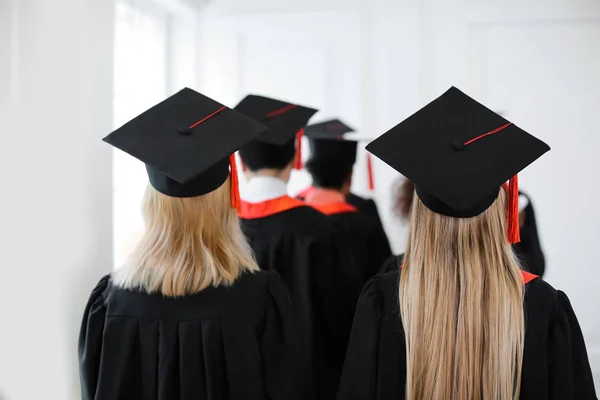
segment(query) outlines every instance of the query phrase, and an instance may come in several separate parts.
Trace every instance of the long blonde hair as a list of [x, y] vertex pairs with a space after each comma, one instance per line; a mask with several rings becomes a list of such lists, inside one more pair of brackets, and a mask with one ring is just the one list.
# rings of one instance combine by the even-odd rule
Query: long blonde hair
[[161, 194], [148, 184], [142, 205], [142, 211], [145, 223], [145, 232], [140, 242], [125, 265], [114, 273], [113, 280], [118, 286], [129, 289], [136, 289], [172, 297], [194, 294], [210, 286], [231, 285], [244, 271], [255, 271], [259, 269], [248, 244], [241, 230], [235, 209], [230, 208], [230, 186], [228, 178], [224, 184], [216, 190], [201, 196], [188, 198], [174, 198]]
[[519, 397], [525, 331], [522, 277], [518, 263], [506, 238], [505, 208], [506, 194], [501, 189], [498, 198], [492, 206], [482, 214], [474, 218], [462, 219], [443, 216], [430, 211], [415, 194], [412, 206], [409, 238], [399, 288], [399, 299], [402, 321], [406, 337], [407, 365], [406, 399], [411, 400], [481, 400], [513, 400]]

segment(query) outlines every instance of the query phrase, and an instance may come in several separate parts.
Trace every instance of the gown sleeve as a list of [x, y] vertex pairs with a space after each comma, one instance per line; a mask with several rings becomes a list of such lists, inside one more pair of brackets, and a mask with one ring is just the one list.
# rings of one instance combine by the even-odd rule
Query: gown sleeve
[[80, 331], [78, 347], [78, 352], [82, 400], [94, 400], [98, 382], [101, 352], [106, 309], [104, 303], [104, 293], [108, 285], [109, 279], [109, 275], [105, 275], [99, 282], [92, 292], [85, 309]]
[[562, 292], [558, 291], [558, 301], [556, 321], [549, 331], [549, 366], [550, 398], [564, 400], [570, 399], [587, 400], [597, 400], [593, 379], [583, 336], [579, 324], [567, 296]]
[[377, 375], [379, 334], [381, 318], [381, 305], [378, 279], [376, 276], [365, 286], [358, 301], [340, 383], [337, 396], [337, 400], [365, 400], [374, 399], [376, 395], [376, 383]]
[[296, 400], [313, 398], [314, 389], [310, 367], [310, 350], [305, 342], [305, 338], [298, 334], [297, 325], [293, 317], [291, 299], [286, 286], [277, 273], [271, 272], [268, 279], [267, 288], [267, 299], [262, 332], [260, 340], [263, 361], [264, 385], [268, 400]]

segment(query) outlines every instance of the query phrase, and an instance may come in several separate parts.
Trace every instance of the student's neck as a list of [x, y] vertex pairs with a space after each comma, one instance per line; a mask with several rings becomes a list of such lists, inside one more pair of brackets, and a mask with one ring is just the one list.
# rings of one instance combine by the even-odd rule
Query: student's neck
[[252, 179], [256, 177], [266, 177], [275, 178], [287, 183], [289, 179], [289, 174], [286, 174], [285, 171], [274, 169], [260, 169], [262, 170], [255, 171], [251, 173], [250, 174], [249, 179]]
[[329, 191], [330, 192], [334, 192], [339, 193], [343, 195], [344, 194], [341, 188], [329, 188], [317, 186], [315, 185], [314, 187], [319, 190], [321, 191], [325, 191], [325, 192]]

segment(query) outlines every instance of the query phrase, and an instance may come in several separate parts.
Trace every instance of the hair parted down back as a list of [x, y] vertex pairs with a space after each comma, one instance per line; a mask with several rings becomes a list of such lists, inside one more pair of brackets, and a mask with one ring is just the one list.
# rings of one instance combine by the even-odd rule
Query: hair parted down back
[[248, 244], [242, 232], [235, 208], [230, 207], [230, 177], [217, 189], [202, 196], [187, 198], [176, 198], [163, 195], [148, 184], [142, 206], [143, 215], [146, 227], [143, 237], [126, 264], [114, 273], [113, 280], [120, 287], [152, 293], [160, 293], [165, 296], [174, 297], [194, 294], [210, 286], [231, 285], [244, 272], [251, 272], [259, 269]]

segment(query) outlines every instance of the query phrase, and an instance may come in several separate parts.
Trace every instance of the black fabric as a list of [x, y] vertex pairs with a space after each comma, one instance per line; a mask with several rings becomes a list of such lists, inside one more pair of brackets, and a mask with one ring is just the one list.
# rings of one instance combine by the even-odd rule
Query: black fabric
[[453, 209], [448, 205], [438, 199], [430, 193], [416, 185], [415, 186], [415, 191], [424, 205], [432, 211], [439, 214], [459, 218], [470, 218], [479, 215], [492, 205], [497, 198], [499, 193], [500, 187], [496, 187], [493, 191], [486, 196], [480, 199], [468, 209], [458, 210]]
[[352, 165], [334, 160], [316, 158], [311, 156], [305, 164], [305, 168], [311, 176], [314, 186], [321, 188], [340, 190], [350, 177], [352, 172]]
[[296, 136], [297, 132], [307, 126], [309, 119], [319, 110], [312, 108], [292, 103], [263, 96], [255, 95], [247, 95], [234, 109], [264, 124], [269, 127], [270, 131], [255, 139], [260, 142], [278, 146], [284, 145]]
[[79, 343], [79, 361], [83, 400], [110, 400], [287, 399], [305, 399], [312, 398], [310, 373], [304, 355], [306, 348], [297, 334], [297, 326], [293, 319], [290, 298], [285, 285], [275, 273], [262, 271], [254, 274], [244, 274], [232, 287], [208, 288], [193, 296], [170, 298], [119, 289], [111, 283], [109, 276], [104, 277], [91, 294], [82, 322]]
[[356, 131], [351, 127], [345, 123], [338, 119], [331, 119], [317, 123], [315, 123], [310, 125], [305, 128], [305, 133], [308, 137], [312, 138], [331, 139], [338, 139], [343, 138], [343, 135], [348, 133]]
[[[581, 330], [567, 296], [540, 279], [535, 279], [526, 285], [524, 304], [526, 319], [525, 345], [520, 400], [590, 400], [597, 399], [586, 349]], [[400, 400], [405, 398], [406, 362], [405, 342], [398, 302], [398, 290], [400, 270], [376, 276], [366, 285], [359, 299], [337, 400]]]
[[336, 292], [336, 309], [330, 320], [329, 331], [332, 339], [327, 350], [331, 361], [330, 369], [335, 387], [330, 387], [327, 398], [333, 398], [341, 372], [358, 297], [363, 286], [370, 278], [376, 274], [382, 262], [390, 256], [389, 249], [382, 248], [376, 224], [372, 220], [359, 213], [351, 212], [335, 214], [327, 216], [333, 225], [333, 231], [334, 245], [340, 265], [340, 269], [336, 278], [337, 285]]
[[184, 198], [193, 197], [213, 191], [220, 187], [225, 181], [229, 175], [230, 171], [229, 159], [226, 158], [209, 168], [201, 175], [184, 184], [178, 182], [170, 178], [159, 170], [147, 164], [146, 168], [150, 184], [159, 192], [171, 197]]
[[318, 160], [323, 163], [331, 165], [337, 165], [343, 168], [352, 169], [352, 167], [356, 161], [358, 142], [353, 140], [344, 140], [341, 137], [339, 140], [331, 139], [312, 138], [309, 134], [304, 133], [309, 139], [310, 155], [309, 162], [312, 160]]
[[146, 111], [105, 137], [105, 141], [145, 163], [149, 174], [150, 182], [156, 190], [166, 195], [174, 197], [190, 197], [202, 195], [216, 189], [226, 180], [229, 170], [228, 157], [242, 146], [268, 130], [266, 126], [203, 95], [188, 88], [184, 89]]
[[263, 168], [278, 169], [282, 169], [289, 165], [294, 159], [296, 152], [296, 141], [294, 136], [283, 145], [275, 145], [255, 140], [247, 144], [239, 150], [239, 154], [241, 159], [248, 168], [252, 171], [256, 171]]
[[332, 119], [307, 126], [304, 132], [305, 136], [309, 139], [309, 144], [311, 153], [309, 163], [317, 161], [320, 163], [331, 166], [336, 165], [340, 169], [347, 169], [351, 171], [357, 156], [357, 140], [346, 140], [345, 134], [353, 132], [355, 130], [338, 119]]
[[349, 193], [346, 197], [347, 202], [357, 208], [361, 214], [371, 219], [377, 225], [377, 242], [381, 246], [381, 250], [377, 251], [377, 253], [388, 254], [392, 254], [390, 244], [379, 214], [375, 201], [372, 199], [365, 199], [353, 193]]
[[344, 295], [339, 286], [340, 264], [334, 247], [336, 242], [332, 235], [332, 225], [326, 216], [307, 206], [302, 206], [263, 218], [249, 219], [241, 219], [242, 227], [254, 252], [261, 269], [277, 271], [290, 290], [295, 311], [302, 324], [302, 330], [311, 340], [315, 382], [319, 399], [332, 399], [335, 395], [342, 361], [338, 353], [338, 338], [335, 333], [339, 330], [339, 304]]
[[419, 187], [420, 197], [426, 192], [446, 205], [445, 215], [461, 217], [474, 217], [481, 207], [475, 207], [495, 190], [550, 149], [548, 145], [513, 124], [507, 126], [496, 133], [484, 137], [468, 145], [464, 144], [485, 134], [503, 127], [510, 122], [453, 87], [423, 108], [370, 143], [366, 148]]
[[388, 258], [381, 266], [379, 272], [381, 274], [389, 272], [398, 271], [401, 265], [402, 267], [404, 260], [404, 255], [403, 253], [399, 255], [394, 255]]
[[520, 235], [521, 241], [513, 245], [513, 249], [519, 258], [525, 270], [541, 277], [543, 277], [545, 270], [545, 258], [542, 250], [537, 228], [535, 213], [530, 197], [520, 191], [520, 195], [527, 197], [529, 202], [525, 209], [520, 212], [524, 214], [524, 224], [520, 229]]

